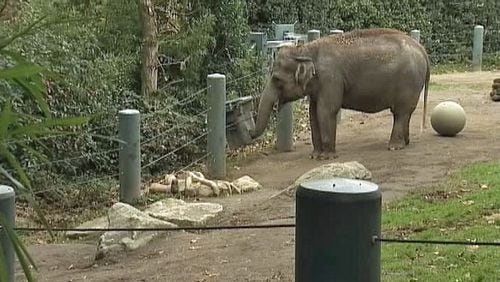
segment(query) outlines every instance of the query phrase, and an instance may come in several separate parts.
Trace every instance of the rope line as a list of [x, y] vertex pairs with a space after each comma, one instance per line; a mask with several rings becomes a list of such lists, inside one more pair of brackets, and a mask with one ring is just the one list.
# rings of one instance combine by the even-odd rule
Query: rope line
[[[160, 227], [156, 228], [51, 228], [51, 231], [58, 232], [111, 232], [109, 231], [119, 232], [150, 231], [148, 232], [171, 231], [195, 231], [218, 230], [234, 230], [257, 229], [295, 228], [297, 224], [291, 223], [287, 224], [270, 224], [248, 225], [238, 225], [216, 226], [190, 227], [168, 227], [164, 228]], [[500, 242], [482, 242], [460, 241], [429, 240], [419, 240], [393, 239], [381, 238], [377, 236], [373, 236], [373, 242], [400, 243], [410, 243], [440, 245], [456, 245], [479, 246], [483, 246], [500, 247]], [[18, 231], [39, 232], [45, 232], [49, 230], [46, 228], [17, 227], [13, 229]]]
[[[217, 226], [192, 227], [188, 227], [148, 228], [51, 228], [50, 230], [56, 232], [107, 232], [112, 231], [117, 232], [122, 231], [126, 232], [143, 231], [155, 232], [156, 231], [193, 231], [216, 230], [227, 230], [260, 229], [283, 228], [291, 228], [295, 227], [295, 224], [268, 224], [266, 225], [257, 225]], [[49, 230], [47, 228], [15, 227], [17, 228], [13, 228], [18, 231], [39, 232], [44, 232]]]
[[377, 242], [394, 243], [412, 243], [421, 244], [444, 245], [456, 245], [479, 246], [491, 246], [500, 247], [500, 242], [482, 242], [460, 241], [456, 241], [434, 240], [420, 240], [398, 239], [394, 239], [380, 238], [376, 236], [372, 239]]
[[160, 161], [174, 154], [180, 150], [188, 146], [189, 145], [194, 143], [204, 137], [208, 135], [208, 132], [204, 133], [199, 136], [181, 146], [168, 153], [149, 163], [142, 167], [144, 169], [151, 166]]

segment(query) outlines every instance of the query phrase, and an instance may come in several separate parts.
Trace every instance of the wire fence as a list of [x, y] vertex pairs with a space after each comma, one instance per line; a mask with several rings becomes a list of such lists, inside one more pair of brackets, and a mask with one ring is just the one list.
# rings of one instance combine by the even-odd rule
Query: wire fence
[[[258, 224], [236, 225], [201, 226], [170, 227], [138, 228], [121, 227], [105, 228], [53, 228], [15, 227], [14, 229], [18, 231], [31, 232], [48, 232], [49, 230], [55, 232], [162, 232], [185, 231], [210, 231], [233, 230], [262, 229], [296, 228], [296, 224], [292, 223], [285, 224]], [[391, 243], [414, 244], [445, 245], [477, 246], [500, 247], [500, 242], [489, 241], [463, 240], [419, 240], [411, 239], [389, 238], [374, 236], [372, 238], [372, 242]]]
[[[194, 127], [198, 124], [202, 124], [206, 126], [207, 119], [207, 115], [211, 108], [208, 108], [204, 110], [189, 116], [189, 118], [184, 120], [177, 120], [171, 127], [146, 138], [140, 142], [141, 151], [147, 147], [154, 147], [154, 152], [158, 153], [165, 149], [167, 151], [147, 161], [147, 156], [141, 158], [143, 163], [141, 169], [143, 172], [165, 160], [171, 158], [175, 158], [178, 153], [189, 146], [199, 144], [204, 141], [210, 132], [201, 128], [197, 129], [202, 132], [194, 137], [176, 135], [177, 131], [190, 127]], [[36, 172], [45, 170], [57, 165], [66, 167], [79, 166], [75, 162], [91, 160], [101, 157], [108, 159], [114, 159], [116, 164], [121, 147], [117, 136], [112, 136], [107, 138], [115, 141], [115, 148], [92, 152], [86, 152], [79, 155], [58, 159], [59, 158], [48, 159], [43, 162], [24, 165], [22, 168], [29, 172]], [[172, 113], [176, 110], [185, 108], [194, 101], [204, 101], [211, 86], [208, 86], [193, 92], [161, 109], [141, 115], [141, 138], [150, 134], [154, 126], [149, 122], [158, 122], [164, 114]], [[77, 187], [106, 180], [110, 180], [117, 181], [120, 174], [117, 167], [112, 173], [91, 177], [87, 174], [81, 176], [88, 179], [78, 180], [62, 184], [56, 184], [52, 185], [46, 189], [35, 189], [34, 195], [41, 195], [52, 192], [60, 192], [66, 188]], [[20, 143], [24, 143], [50, 140], [61, 137], [74, 136], [81, 138], [92, 134], [98, 131], [113, 128], [118, 129], [118, 118], [115, 118], [115, 123], [78, 131], [66, 133], [56, 134], [23, 140], [10, 140], [5, 143], [7, 145], [14, 145]], [[206, 160], [210, 155], [204, 148], [203, 151], [196, 157], [183, 163], [175, 164], [169, 164], [169, 168], [176, 173], [190, 168]], [[256, 71], [228, 81], [225, 86], [235, 86], [243, 81], [248, 80], [265, 73], [266, 67]], [[161, 145], [167, 140], [172, 139], [181, 140], [181, 138], [187, 138], [188, 140], [174, 147]], [[245, 122], [249, 120], [247, 119], [230, 123], [225, 126], [226, 129], [236, 125], [241, 122]], [[13, 174], [17, 171], [13, 169], [9, 169], [8, 172]]]

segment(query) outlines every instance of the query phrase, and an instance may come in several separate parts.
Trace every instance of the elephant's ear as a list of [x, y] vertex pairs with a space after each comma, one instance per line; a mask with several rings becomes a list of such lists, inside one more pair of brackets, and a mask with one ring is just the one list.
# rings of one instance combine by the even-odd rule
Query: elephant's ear
[[301, 88], [305, 91], [307, 84], [312, 78], [316, 73], [315, 67], [314, 64], [310, 58], [295, 58], [298, 62], [297, 68], [295, 74], [295, 80], [297, 84], [301, 86]]

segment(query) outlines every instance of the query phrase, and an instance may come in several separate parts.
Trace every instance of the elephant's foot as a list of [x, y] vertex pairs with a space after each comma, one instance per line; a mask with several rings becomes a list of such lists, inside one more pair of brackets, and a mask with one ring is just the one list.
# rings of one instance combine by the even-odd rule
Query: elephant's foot
[[405, 140], [400, 140], [402, 141], [390, 141], [388, 146], [388, 150], [393, 151], [404, 149], [407, 144]]
[[318, 150], [313, 150], [310, 154], [310, 158], [313, 159], [318, 159], [321, 153], [322, 152], [316, 151]]
[[320, 152], [322, 153], [318, 156], [318, 160], [330, 160], [338, 158], [338, 156], [336, 152], [328, 151], [330, 152]]

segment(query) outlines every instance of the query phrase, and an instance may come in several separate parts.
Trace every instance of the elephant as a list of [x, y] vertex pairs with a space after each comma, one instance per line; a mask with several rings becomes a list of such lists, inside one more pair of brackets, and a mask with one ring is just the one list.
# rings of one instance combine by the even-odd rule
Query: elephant
[[425, 128], [430, 67], [428, 55], [424, 47], [411, 37], [399, 30], [387, 28], [357, 29], [343, 34], [324, 37], [301, 45], [281, 47], [273, 63], [258, 105], [255, 127], [250, 133], [252, 139], [258, 138], [266, 129], [273, 108], [276, 103], [279, 110], [287, 103], [301, 99], [307, 96], [309, 100], [309, 116], [313, 149], [310, 157], [321, 159], [337, 158], [336, 146], [337, 113], [342, 108], [367, 113], [377, 113], [389, 108], [393, 116], [393, 126], [388, 146], [388, 150], [399, 150], [409, 145], [409, 125], [411, 117], [418, 104], [421, 92], [424, 91], [423, 115], [421, 129]]

